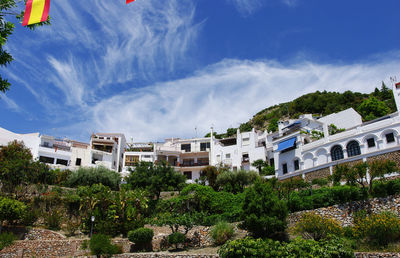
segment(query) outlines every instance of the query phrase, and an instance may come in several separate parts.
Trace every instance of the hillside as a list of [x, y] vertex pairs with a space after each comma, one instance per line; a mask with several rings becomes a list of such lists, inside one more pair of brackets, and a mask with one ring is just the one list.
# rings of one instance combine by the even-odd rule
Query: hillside
[[[336, 92], [318, 91], [303, 95], [290, 102], [280, 104], [265, 108], [256, 114], [247, 122], [241, 124], [239, 128], [242, 132], [249, 131], [253, 128], [260, 130], [266, 130], [273, 132], [277, 130], [277, 121], [290, 118], [293, 119], [297, 118], [302, 114], [312, 114], [316, 116], [323, 116], [344, 110], [351, 107], [361, 114], [364, 121], [368, 121], [395, 112], [396, 108], [392, 92], [382, 81], [382, 85], [380, 89], [376, 88], [371, 94], [366, 94], [358, 92], [346, 91], [342, 93]], [[217, 134], [217, 138], [222, 138], [231, 136], [235, 134], [237, 128], [228, 128], [226, 133], [222, 134]]]

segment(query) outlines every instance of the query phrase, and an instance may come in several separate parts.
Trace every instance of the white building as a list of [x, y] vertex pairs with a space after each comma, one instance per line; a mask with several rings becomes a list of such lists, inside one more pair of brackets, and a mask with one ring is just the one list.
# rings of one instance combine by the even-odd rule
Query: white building
[[124, 135], [119, 133], [95, 133], [97, 134], [92, 134], [90, 142], [91, 156], [91, 161], [92, 165], [99, 166], [103, 166], [107, 168], [118, 172], [122, 172], [124, 152], [126, 145], [126, 140]]
[[69, 140], [63, 139], [57, 139], [51, 136], [42, 135], [40, 138], [40, 144], [38, 154], [40, 161], [49, 165], [53, 168], [61, 168], [59, 169], [65, 168], [69, 166], [71, 161], [71, 144]]
[[[268, 156], [268, 150], [272, 150], [272, 144], [267, 145], [267, 132], [256, 132], [254, 129], [250, 132], [241, 133], [238, 128], [236, 136], [222, 139], [216, 139], [213, 135], [211, 142], [211, 165], [216, 166], [222, 165], [230, 167], [234, 171], [241, 169], [250, 170], [256, 170], [256, 168], [251, 166], [254, 161], [260, 159], [265, 161], [269, 161]], [[211, 136], [213, 133], [211, 130]]]
[[155, 162], [156, 158], [155, 152], [154, 151], [154, 147], [152, 143], [128, 143], [126, 149], [124, 153], [123, 163], [123, 167], [122, 172], [123, 176], [127, 176], [129, 174], [129, 170], [130, 168], [134, 169], [135, 164], [139, 162]]
[[17, 140], [15, 141], [23, 142], [26, 147], [30, 149], [34, 160], [38, 158], [38, 153], [40, 142], [40, 140], [39, 133], [20, 134], [14, 133], [5, 129], [0, 127], [0, 147], [2, 146], [6, 146], [11, 142]]

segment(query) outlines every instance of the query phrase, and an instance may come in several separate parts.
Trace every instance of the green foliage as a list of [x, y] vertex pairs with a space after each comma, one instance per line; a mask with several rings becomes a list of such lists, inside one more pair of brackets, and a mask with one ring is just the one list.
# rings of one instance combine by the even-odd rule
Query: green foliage
[[240, 221], [241, 208], [244, 197], [244, 194], [234, 194], [227, 192], [216, 192], [211, 187], [193, 184], [183, 189], [179, 197], [176, 197], [164, 202], [164, 205], [161, 205], [163, 211], [165, 211], [165, 205], [174, 206], [179, 202], [182, 211], [186, 211], [183, 209], [188, 207], [191, 212], [195, 211], [203, 213], [204, 215], [201, 222], [204, 225], [212, 225], [221, 220], [231, 222]]
[[216, 183], [217, 177], [219, 173], [218, 168], [214, 166], [206, 166], [202, 171], [201, 180], [203, 181], [207, 181], [208, 185], [210, 186], [215, 190], [219, 189]]
[[360, 238], [364, 240], [368, 243], [372, 245], [379, 246], [385, 246], [393, 242], [400, 240], [400, 220], [395, 214], [388, 212], [383, 212], [378, 214], [364, 215], [359, 216], [354, 219], [354, 230], [356, 237]]
[[218, 222], [211, 230], [211, 235], [214, 241], [217, 245], [221, 245], [223, 244], [230, 239], [231, 239], [234, 234], [234, 229], [232, 225], [226, 222]]
[[5, 232], [0, 234], [0, 250], [1, 250], [6, 247], [12, 245], [15, 240], [17, 240], [17, 238], [14, 234], [10, 232], [10, 233]]
[[371, 192], [371, 195], [374, 197], [385, 197], [391, 195], [399, 194], [400, 192], [400, 179], [394, 179], [396, 180], [384, 181], [379, 181], [374, 183], [373, 188]]
[[186, 238], [184, 234], [180, 232], [174, 232], [168, 236], [168, 243], [171, 245], [175, 245], [175, 248], [178, 248], [178, 245], [184, 243]]
[[53, 183], [55, 176], [53, 172], [49, 170], [48, 166], [37, 161], [32, 161], [32, 155], [29, 148], [25, 147], [23, 143], [15, 141], [13, 141], [6, 146], [0, 149], [0, 179], [3, 185], [2, 190], [6, 192], [13, 192], [16, 186], [28, 183], [36, 183], [49, 184]]
[[252, 126], [250, 122], [246, 122], [248, 123], [242, 123], [239, 127], [240, 132], [247, 132], [251, 131], [253, 127]]
[[328, 128], [329, 135], [332, 135], [345, 131], [345, 129], [341, 128], [340, 129], [335, 126], [334, 124], [330, 124]]
[[268, 165], [268, 166], [263, 167], [261, 173], [261, 175], [266, 176], [271, 175], [275, 175], [275, 168], [272, 166]]
[[127, 183], [131, 186], [132, 189], [141, 188], [146, 190], [152, 195], [159, 199], [161, 191], [166, 191], [181, 190], [184, 186], [186, 181], [186, 177], [178, 172], [168, 165], [164, 163], [155, 165], [151, 163], [147, 162], [140, 162], [136, 165], [135, 169], [130, 171], [130, 174], [127, 179]]
[[260, 178], [257, 172], [251, 171], [240, 170], [238, 171], [225, 171], [221, 173], [217, 176], [216, 183], [219, 189], [224, 191], [231, 192], [235, 194], [243, 191], [245, 187], [260, 179]]
[[332, 257], [352, 258], [354, 255], [350, 248], [346, 246], [343, 240], [333, 237], [328, 240], [318, 242], [314, 240], [305, 240], [301, 238], [297, 238], [288, 243], [275, 241], [268, 239], [264, 240], [260, 239], [253, 239], [248, 237], [244, 239], [240, 239], [228, 242], [220, 248], [218, 252], [221, 258], [240, 258], [245, 257], [268, 258], [293, 257], [297, 258], [310, 257]]
[[243, 220], [242, 226], [250, 232], [254, 237], [268, 237], [272, 238], [276, 237], [286, 229], [286, 219], [288, 212], [286, 203], [281, 200], [279, 200], [277, 195], [269, 184], [257, 182], [251, 187], [245, 190], [245, 196], [242, 208], [243, 212], [242, 216]]
[[379, 178], [383, 178], [384, 175], [392, 173], [398, 170], [398, 166], [397, 165], [394, 161], [390, 160], [375, 160], [369, 163], [368, 163], [370, 178], [370, 182], [369, 191], [372, 192], [374, 181], [374, 179]]
[[265, 161], [261, 159], [258, 159], [251, 163], [252, 166], [257, 168], [259, 173], [261, 174], [262, 173], [262, 169], [267, 166], [268, 166], [268, 163]]
[[83, 167], [75, 171], [70, 174], [67, 180], [66, 185], [71, 187], [84, 186], [89, 186], [95, 184], [102, 184], [109, 187], [113, 190], [119, 190], [119, 185], [121, 181], [121, 177], [119, 173], [115, 172], [104, 167], [87, 167], [83, 168]]
[[389, 107], [387, 106], [385, 102], [378, 100], [376, 97], [372, 96], [367, 99], [364, 100], [359, 106], [357, 110], [362, 116], [366, 121], [372, 120], [381, 117], [390, 113], [391, 111]]
[[325, 186], [329, 183], [328, 179], [324, 178], [316, 178], [312, 180], [312, 185], [316, 185], [321, 186], [319, 187]]
[[328, 218], [312, 212], [304, 213], [296, 224], [294, 228], [294, 232], [301, 234], [305, 239], [310, 237], [317, 241], [327, 238], [330, 235], [334, 235], [339, 236], [343, 234], [343, 230], [339, 223], [336, 220]]
[[94, 234], [90, 240], [89, 245], [89, 249], [90, 247], [91, 254], [96, 255], [98, 256], [103, 255], [107, 257], [111, 257], [112, 255], [122, 253], [122, 252], [121, 248], [116, 245], [112, 244], [109, 236], [101, 234]]
[[2, 225], [3, 221], [13, 222], [14, 221], [20, 219], [23, 215], [26, 209], [26, 205], [23, 203], [19, 201], [8, 198], [2, 197], [0, 197], [0, 232], [1, 234]]
[[272, 118], [269, 122], [267, 129], [268, 132], [276, 132], [278, 129], [278, 123], [279, 119], [277, 118]]
[[44, 222], [47, 228], [50, 229], [55, 230], [59, 230], [60, 228], [61, 222], [63, 218], [62, 214], [57, 210], [55, 210], [48, 212], [44, 217]]
[[146, 228], [138, 228], [138, 229], [130, 231], [129, 231], [128, 235], [128, 239], [136, 244], [143, 244], [151, 242], [154, 235], [154, 233], [152, 229]]

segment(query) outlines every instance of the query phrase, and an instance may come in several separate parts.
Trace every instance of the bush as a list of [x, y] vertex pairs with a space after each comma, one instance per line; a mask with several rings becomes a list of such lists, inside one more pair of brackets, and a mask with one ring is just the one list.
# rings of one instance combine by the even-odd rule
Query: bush
[[253, 187], [246, 189], [242, 210], [243, 210], [242, 216], [243, 220], [242, 226], [250, 232], [253, 236], [258, 237], [280, 238], [282, 233], [287, 228], [286, 219], [288, 212], [286, 203], [283, 201], [278, 199], [278, 197], [270, 185], [258, 181]]
[[388, 212], [384, 212], [377, 214], [372, 214], [368, 216], [364, 216], [360, 215], [354, 219], [354, 227], [353, 231], [356, 237], [364, 240], [370, 244], [377, 246], [387, 246], [387, 244], [400, 240], [400, 220], [395, 214]]
[[307, 238], [311, 237], [315, 240], [319, 241], [320, 239], [327, 238], [329, 234], [338, 236], [343, 234], [343, 230], [341, 226], [340, 226], [338, 222], [332, 219], [324, 217], [315, 213], [309, 212], [311, 213], [306, 213], [302, 215], [300, 219], [296, 224], [294, 230], [296, 233], [300, 233], [303, 237]]
[[234, 233], [234, 229], [233, 226], [226, 222], [220, 222], [214, 226], [211, 230], [211, 235], [214, 241], [217, 245], [222, 245], [232, 237]]
[[111, 243], [110, 237], [102, 234], [95, 234], [95, 236], [94, 234], [90, 240], [89, 245], [89, 246], [91, 253], [91, 254], [99, 256], [102, 255], [108, 256], [112, 256], [113, 254], [117, 254], [122, 253], [122, 251], [120, 247]]
[[6, 247], [12, 244], [18, 238], [12, 233], [4, 233], [0, 234], [0, 250], [1, 250]]
[[35, 209], [31, 208], [27, 208], [24, 212], [21, 218], [21, 224], [25, 226], [31, 226], [38, 220], [39, 216], [39, 211]]
[[70, 187], [85, 186], [90, 186], [94, 184], [102, 184], [109, 187], [113, 190], [118, 190], [120, 182], [121, 182], [121, 178], [120, 174], [112, 170], [110, 170], [104, 167], [96, 167], [94, 168], [80, 168], [76, 171], [72, 172], [69, 176], [65, 184]]
[[316, 178], [312, 180], [312, 184], [314, 185], [325, 186], [329, 183], [328, 179], [322, 178]]
[[128, 232], [128, 238], [130, 241], [135, 243], [135, 247], [139, 250], [151, 250], [151, 242], [154, 235], [154, 233], [152, 229], [146, 228], [139, 228], [135, 230], [133, 230]]
[[47, 228], [50, 229], [55, 230], [59, 230], [62, 218], [62, 214], [58, 211], [54, 210], [56, 211], [50, 211], [44, 218], [44, 222]]
[[179, 232], [177, 232], [170, 234], [168, 237], [168, 243], [171, 245], [175, 245], [175, 248], [178, 248], [178, 245], [184, 243], [185, 241], [185, 235], [183, 233]]
[[265, 240], [248, 238], [230, 241], [223, 245], [218, 251], [221, 258], [252, 257], [261, 258], [278, 257], [276, 258], [285, 257], [336, 257], [347, 258], [354, 257], [354, 255], [350, 248], [346, 246], [343, 240], [338, 238], [333, 237], [333, 238], [325, 241], [305, 240], [301, 238], [297, 238], [288, 243], [275, 241], [268, 239]]

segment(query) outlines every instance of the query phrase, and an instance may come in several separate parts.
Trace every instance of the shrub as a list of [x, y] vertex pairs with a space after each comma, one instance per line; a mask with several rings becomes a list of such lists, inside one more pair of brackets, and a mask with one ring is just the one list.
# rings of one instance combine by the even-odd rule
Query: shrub
[[246, 189], [244, 202], [243, 203], [243, 212], [242, 216], [243, 220], [242, 226], [250, 232], [254, 237], [260, 237], [279, 238], [279, 235], [286, 229], [286, 219], [288, 212], [286, 203], [278, 198], [270, 185], [260, 182], [256, 182], [254, 186]]
[[113, 190], [118, 190], [120, 182], [121, 182], [121, 178], [120, 174], [116, 172], [100, 166], [101, 167], [87, 168], [80, 168], [76, 171], [72, 172], [69, 176], [65, 184], [70, 187], [85, 186], [90, 186], [94, 184], [102, 184], [109, 187]]
[[21, 224], [25, 226], [32, 226], [38, 219], [39, 215], [39, 211], [35, 209], [31, 208], [29, 208], [25, 210], [21, 218]]
[[223, 244], [233, 236], [234, 232], [233, 226], [226, 222], [220, 222], [214, 226], [211, 231], [211, 235], [214, 241], [217, 245], [221, 245]]
[[74, 236], [79, 228], [80, 224], [79, 220], [78, 220], [71, 219], [66, 222], [66, 225], [64, 229], [68, 236]]
[[312, 184], [314, 185], [318, 185], [322, 187], [323, 186], [327, 185], [329, 183], [328, 179], [322, 178], [316, 178], [312, 180]]
[[128, 232], [128, 238], [130, 241], [135, 243], [135, 247], [139, 250], [151, 250], [151, 242], [154, 235], [154, 233], [152, 229], [146, 228], [139, 228], [135, 230], [133, 230]]
[[20, 219], [23, 215], [26, 209], [26, 208], [25, 204], [19, 201], [12, 199], [8, 198], [0, 197], [0, 233], [1, 233], [3, 221], [7, 221], [12, 222], [12, 221]]
[[111, 256], [115, 254], [121, 253], [121, 248], [116, 245], [112, 244], [109, 236], [101, 234], [94, 234], [90, 240], [89, 245], [89, 246], [91, 253], [92, 254], [98, 256], [103, 255], [107, 256]]
[[0, 234], [0, 250], [1, 250], [6, 247], [12, 244], [18, 238], [12, 233], [5, 233], [7, 232]]
[[261, 258], [278, 257], [276, 258], [285, 257], [336, 257], [347, 258], [354, 257], [354, 255], [350, 248], [346, 246], [343, 240], [338, 238], [333, 237], [331, 239], [319, 242], [314, 240], [305, 240], [301, 238], [297, 238], [288, 243], [275, 241], [268, 239], [265, 240], [248, 238], [230, 241], [223, 245], [218, 251], [221, 258], [252, 257]]
[[230, 241], [223, 245], [218, 251], [219, 256], [222, 258], [247, 257], [261, 258], [268, 257], [282, 257], [283, 252], [283, 248], [278, 241], [275, 242], [269, 239], [265, 241], [259, 238], [255, 239], [248, 237], [247, 238]]
[[44, 222], [47, 228], [50, 229], [55, 230], [59, 230], [62, 218], [62, 214], [58, 211], [56, 210], [54, 211], [50, 211], [44, 218]]
[[395, 214], [388, 212], [383, 212], [378, 214], [372, 214], [368, 216], [359, 216], [354, 219], [354, 234], [361, 239], [363, 239], [370, 244], [378, 246], [387, 246], [389, 243], [398, 241], [400, 238], [400, 220]]
[[296, 233], [300, 233], [303, 237], [307, 238], [311, 237], [315, 240], [319, 241], [320, 239], [327, 238], [328, 234], [338, 235], [342, 235], [343, 231], [342, 227], [341, 227], [337, 221], [329, 218], [324, 217], [315, 213], [309, 212], [311, 213], [304, 213], [296, 224], [294, 230]]
[[179, 244], [181, 244], [185, 242], [185, 235], [183, 233], [179, 232], [177, 232], [170, 234], [168, 237], [168, 243], [171, 245], [175, 245], [176, 250], [177, 249]]

